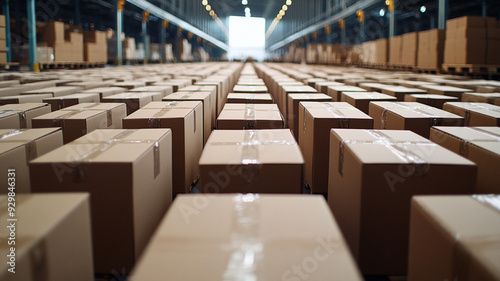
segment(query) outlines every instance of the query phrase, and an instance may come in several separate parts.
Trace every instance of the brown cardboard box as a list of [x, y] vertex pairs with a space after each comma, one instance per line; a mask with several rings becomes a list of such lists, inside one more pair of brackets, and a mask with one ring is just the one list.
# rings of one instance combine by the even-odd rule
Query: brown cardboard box
[[[201, 210], [197, 202], [206, 202], [206, 195], [179, 196], [174, 203], [153, 237], [144, 254], [131, 276], [131, 281], [148, 280], [156, 280], [169, 276], [180, 276], [184, 280], [201, 280], [211, 276], [251, 276], [257, 280], [299, 280], [300, 276], [307, 276], [308, 280], [357, 281], [363, 280], [350, 254], [344, 239], [323, 199], [318, 196], [278, 195], [249, 195], [213, 195], [203, 211], [187, 216], [183, 215], [184, 209]], [[184, 270], [183, 265], [193, 262], [198, 263], [197, 270]], [[281, 246], [264, 246], [264, 244], [279, 237]], [[238, 253], [250, 257], [246, 266]], [[236, 245], [228, 248], [219, 245]], [[294, 220], [282, 220], [292, 216]], [[174, 244], [176, 249], [170, 249]]]
[[290, 85], [285, 85], [281, 86], [281, 92], [280, 96], [279, 101], [281, 104], [281, 106], [279, 106], [280, 110], [284, 116], [287, 116], [288, 112], [288, 95], [291, 94], [296, 94], [298, 93], [303, 94], [307, 94], [318, 93], [316, 89], [312, 87], [305, 85], [298, 86]]
[[496, 238], [500, 233], [500, 217], [497, 204], [500, 199], [498, 196], [418, 196], [413, 198], [411, 208], [409, 263], [408, 281], [425, 280], [480, 280], [491, 281], [500, 279], [500, 273], [498, 263], [498, 244]]
[[33, 103], [42, 103], [44, 98], [48, 98], [53, 96], [50, 94], [34, 94], [32, 95], [20, 95], [10, 96], [0, 97], [0, 105], [12, 104]]
[[173, 166], [173, 194], [186, 193], [190, 191], [192, 184], [197, 178], [199, 174], [198, 162], [203, 148], [203, 106], [201, 102], [197, 101], [186, 101], [182, 103], [182, 107], [173, 106], [168, 102], [153, 102], [123, 119], [123, 127], [127, 129], [148, 128], [168, 128], [172, 130], [173, 140], [173, 156], [172, 160]]
[[361, 88], [364, 90], [372, 92], [382, 92], [382, 88], [383, 90], [386, 86], [387, 87], [391, 85], [376, 82], [373, 82], [369, 83], [361, 83], [359, 84], [359, 88]]
[[0, 96], [5, 96], [18, 95], [22, 92], [30, 90], [39, 89], [50, 87], [55, 87], [57, 82], [53, 81], [45, 81], [43, 82], [32, 82], [16, 86], [5, 88], [0, 89]]
[[135, 89], [133, 88], [145, 87], [146, 85], [147, 84], [143, 81], [128, 81], [124, 82], [118, 82], [112, 85], [114, 87], [122, 87], [128, 90]]
[[389, 38], [389, 64], [397, 66], [401, 65], [402, 61], [402, 36], [395, 36]]
[[447, 21], [447, 26], [448, 28], [467, 27], [471, 27], [482, 28], [486, 27], [486, 19], [485, 17], [473, 16], [464, 16], [462, 17], [456, 18], [448, 20]]
[[462, 102], [477, 102], [494, 104], [495, 100], [500, 99], [500, 93], [464, 93], [462, 96]]
[[255, 94], [233, 93], [229, 93], [227, 99], [227, 103], [241, 103], [246, 104], [244, 103], [261, 104], [271, 104], [273, 103], [273, 99], [271, 95], [269, 94]]
[[104, 97], [107, 97], [116, 94], [122, 93], [126, 91], [126, 89], [122, 87], [104, 87], [102, 88], [95, 88], [77, 92], [80, 93], [98, 93], [101, 101]]
[[80, 87], [66, 86], [58, 86], [56, 87], [43, 88], [41, 89], [29, 90], [21, 92], [21, 95], [43, 94], [52, 94], [53, 97], [57, 97], [64, 96], [71, 94], [73, 94], [82, 90], [84, 90]]
[[229, 103], [224, 106], [224, 108], [217, 119], [217, 129], [239, 129], [237, 130], [246, 129], [244, 130], [253, 129], [280, 129], [284, 128], [284, 120], [276, 104], [237, 104]]
[[126, 115], [126, 108], [124, 104], [120, 103], [106, 103], [102, 104], [96, 103], [79, 103], [79, 104], [64, 108], [60, 110], [36, 117], [32, 121], [34, 129], [35, 128], [61, 127], [63, 130], [63, 139], [65, 144], [70, 142], [86, 134], [99, 129], [122, 129], [122, 120]]
[[[223, 95], [223, 88], [222, 81], [209, 81], [205, 80], [198, 82], [191, 86], [201, 87], [197, 89], [205, 91], [205, 87], [216, 87], [217, 112], [217, 116], [219, 115], [223, 108], [225, 99]], [[177, 90], [179, 91], [199, 91], [192, 88], [189, 86], [181, 88]]]
[[152, 102], [159, 102], [163, 97], [161, 92], [126, 92], [122, 93], [116, 94], [101, 98], [101, 102], [106, 103], [125, 103], [127, 110], [127, 115], [129, 115], [148, 104]]
[[342, 128], [373, 129], [373, 119], [355, 107], [345, 102], [301, 102], [299, 109], [299, 123], [298, 121], [299, 144], [304, 156], [305, 163], [304, 170], [305, 183], [310, 187], [312, 193], [317, 193], [326, 194], [328, 190], [328, 172], [329, 140], [330, 130], [333, 128]]
[[376, 46], [376, 50], [375, 63], [378, 64], [386, 64], [389, 60], [389, 51], [393, 52], [390, 49], [389, 42], [386, 38], [382, 38], [375, 41]]
[[330, 81], [322, 81], [324, 82], [320, 82], [316, 83], [316, 90], [321, 93], [326, 94], [328, 94], [328, 87], [331, 86], [340, 86], [344, 85], [343, 83]]
[[[59, 128], [48, 128], [44, 129], [26, 129], [22, 130], [0, 129], [0, 168], [5, 171], [8, 169], [15, 169], [16, 177], [16, 186], [15, 193], [27, 193], [31, 192], [29, 177], [28, 162], [33, 159], [63, 145], [62, 132]], [[8, 193], [8, 187], [7, 172], [0, 174], [0, 193]]]
[[0, 129], [17, 129], [32, 128], [32, 119], [38, 116], [40, 116], [51, 112], [51, 107], [46, 103], [26, 103], [22, 104], [9, 104], [0, 106]]
[[366, 91], [362, 88], [354, 86], [329, 86], [328, 89], [328, 95], [332, 97], [333, 101], [337, 102], [340, 101], [341, 101], [341, 94], [345, 92], [364, 92]]
[[168, 80], [154, 83], [151, 85], [156, 86], [170, 86], [173, 88], [173, 92], [177, 92], [180, 88], [186, 87], [192, 85], [192, 80], [190, 79], [172, 79]]
[[360, 110], [366, 114], [369, 114], [369, 106], [370, 102], [375, 101], [397, 101], [396, 97], [376, 92], [342, 92], [340, 101], [346, 102]]
[[402, 45], [401, 64], [405, 66], [411, 66], [413, 67], [417, 65], [418, 48], [419, 34], [418, 32], [410, 32], [412, 33], [407, 33], [401, 36], [402, 40]]
[[114, 84], [116, 81], [114, 80], [110, 80], [112, 81], [94, 81], [74, 82], [65, 84], [65, 86], [69, 86], [80, 87], [83, 89], [81, 90], [86, 90], [98, 88], [107, 87]]
[[477, 168], [474, 163], [410, 131], [334, 129], [331, 133], [330, 144], [330, 159], [328, 193], [328, 202], [359, 266], [363, 274], [388, 275], [405, 275], [407, 271], [408, 243], [410, 204], [412, 196], [423, 194], [469, 194], [473, 192], [476, 180]]
[[452, 114], [444, 110], [416, 102], [371, 102], [369, 108], [369, 114], [374, 120], [374, 129], [381, 129], [410, 130], [426, 138], [430, 137], [429, 136], [431, 126], [464, 126], [464, 118], [458, 115]]
[[266, 86], [255, 86], [239, 85], [235, 85], [233, 89], [233, 92], [236, 93], [268, 93], [268, 90]]
[[[205, 145], [210, 135], [213, 128], [215, 128], [216, 123], [215, 120], [216, 108], [215, 97], [209, 92], [179, 92], [168, 95], [161, 100], [167, 102], [171, 102], [172, 106], [182, 106], [182, 101], [198, 101], [202, 102], [203, 108], [203, 123], [204, 131], [203, 135], [204, 145]], [[191, 105], [193, 103], [187, 103]]]
[[468, 89], [449, 86], [435, 85], [423, 85], [419, 87], [429, 93], [427, 94], [431, 94], [444, 95], [456, 97], [460, 100], [461, 100], [463, 94], [466, 93], [473, 92], [473, 90]]
[[417, 67], [424, 69], [440, 69], [443, 62], [444, 55], [445, 35], [445, 30], [435, 29], [424, 31], [419, 32], [418, 50], [417, 61]]
[[4, 15], [0, 15], [0, 26], [5, 27], [5, 16]]
[[430, 106], [440, 109], [442, 109], [444, 104], [444, 103], [458, 101], [458, 98], [456, 97], [442, 95], [426, 94], [413, 94], [411, 95], [406, 95], [404, 101], [407, 102], [416, 102]]
[[130, 89], [129, 92], [161, 92], [163, 96], [164, 97], [168, 95], [173, 93], [173, 87], [171, 86], [144, 86], [146, 87], [141, 87]]
[[302, 172], [304, 161], [299, 148], [289, 129], [281, 130], [214, 130], [199, 160], [200, 170], [200, 183], [199, 192], [204, 193], [302, 193]]
[[172, 201], [172, 131], [163, 129], [125, 130], [108, 129], [97, 130], [38, 158], [30, 162], [31, 183], [33, 192], [89, 192], [91, 197], [91, 207], [94, 261], [95, 273], [112, 274], [119, 268], [119, 272], [124, 274], [129, 273]]
[[[500, 50], [500, 38], [498, 39], [489, 39], [487, 43], [486, 64], [493, 65], [500, 65], [500, 52], [497, 50]], [[499, 33], [499, 37], [500, 35], [500, 29], [498, 29]]]
[[107, 43], [106, 33], [101, 31], [97, 31], [93, 30], [94, 31], [85, 31], [83, 35], [84, 35], [84, 57], [85, 61], [92, 62], [108, 62]]
[[444, 104], [443, 109], [452, 113], [462, 116], [465, 120], [464, 126], [500, 126], [500, 106], [484, 103], [458, 102], [449, 102]]
[[51, 97], [43, 99], [43, 102], [51, 105], [52, 111], [56, 111], [60, 109], [75, 105], [81, 103], [99, 103], [99, 94], [95, 93], [82, 93], [78, 94], [72, 94], [64, 96], [55, 97]]
[[398, 101], [403, 101], [405, 100], [405, 96], [413, 94], [426, 94], [426, 91], [424, 90], [413, 88], [409, 88], [402, 86], [391, 86], [389, 85], [382, 88], [382, 93], [385, 94], [396, 97]]
[[292, 132], [296, 140], [298, 140], [299, 136], [298, 130], [300, 126], [299, 126], [298, 122], [299, 116], [299, 103], [303, 101], [320, 102], [327, 102], [332, 101], [331, 97], [327, 95], [317, 93], [319, 94], [288, 94], [288, 113], [285, 127], [288, 126]]
[[500, 128], [496, 127], [434, 127], [431, 129], [430, 140], [448, 149], [469, 159], [478, 165], [478, 180], [475, 192], [480, 194], [491, 193], [500, 193], [500, 187], [498, 180], [497, 170], [500, 164]]
[[[89, 281], [94, 280], [94, 276], [92, 256], [92, 245], [90, 224], [89, 195], [81, 193], [75, 194], [30, 194], [16, 195], [15, 200], [17, 221], [6, 223], [15, 225], [15, 229], [3, 227], [0, 233], [6, 239], [2, 251], [0, 271], [0, 279], [14, 281], [35, 281], [44, 279], [57, 281], [68, 280]], [[10, 251], [7, 250], [11, 247], [15, 248], [15, 273], [9, 272]], [[11, 233], [15, 233], [15, 245], [7, 246], [7, 238]], [[12, 203], [4, 194], [0, 199], [0, 203], [5, 206]], [[0, 217], [4, 221], [8, 221], [10, 218], [5, 210]]]

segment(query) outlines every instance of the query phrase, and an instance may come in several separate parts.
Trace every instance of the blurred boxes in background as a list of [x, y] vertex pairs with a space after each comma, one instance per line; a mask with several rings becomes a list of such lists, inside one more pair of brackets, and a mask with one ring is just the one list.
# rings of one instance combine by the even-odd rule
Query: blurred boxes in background
[[445, 30], [435, 29], [424, 31], [419, 32], [418, 45], [417, 64], [418, 68], [425, 69], [440, 69], [443, 62], [444, 56]]
[[410, 32], [412, 33], [408, 33], [401, 35], [402, 41], [402, 45], [401, 64], [404, 66], [408, 67], [413, 67], [417, 66], [418, 47], [419, 37], [419, 32]]
[[84, 62], [83, 34], [74, 32], [79, 30], [67, 25], [67, 26], [62, 22], [47, 22], [38, 41], [38, 42], [47, 44], [47, 46], [52, 47], [54, 51], [54, 61], [59, 62]]
[[102, 31], [97, 31], [88, 31], [84, 32], [84, 57], [85, 61], [90, 62], [106, 62], [108, 61], [106, 33]]

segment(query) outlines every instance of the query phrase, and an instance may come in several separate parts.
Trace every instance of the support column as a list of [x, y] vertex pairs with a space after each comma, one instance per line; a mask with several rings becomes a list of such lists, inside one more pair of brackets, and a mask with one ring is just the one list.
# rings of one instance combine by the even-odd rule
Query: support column
[[148, 55], [149, 55], [147, 43], [147, 22], [143, 20], [142, 23], [142, 39], [144, 46], [144, 58], [143, 63], [146, 64], [148, 60]]
[[125, 2], [124, 0], [117, 0], [117, 13], [116, 18], [117, 22], [116, 35], [116, 48], [117, 64], [118, 66], [122, 65], [123, 57], [122, 43], [121, 39], [121, 35], [123, 31], [123, 6]]
[[160, 25], [160, 37], [159, 35], [160, 41], [160, 63], [162, 63], [166, 61], [165, 46], [165, 40], [166, 42], [165, 30], [167, 26], [165, 26], [169, 23], [165, 20], [163, 20]]
[[392, 2], [390, 6], [389, 7], [390, 14], [389, 31], [389, 37], [392, 37], [397, 36], [396, 14], [396, 7], [395, 9], [396, 4], [396, 0], [391, 0]]
[[438, 28], [441, 29], [446, 29], [446, 22], [448, 18], [449, 5], [449, 1], [447, 0], [438, 0]]
[[7, 62], [11, 62], [12, 51], [11, 46], [11, 37], [10, 18], [10, 11], [9, 0], [5, 0], [5, 4], [3, 6], [3, 13], [5, 17], [5, 28], [6, 46], [6, 50]]
[[482, 17], [487, 17], [487, 5], [486, 0], [482, 0]]
[[35, 0], [27, 0], [28, 23], [28, 28], [29, 48], [29, 52], [30, 70], [35, 72], [39, 72], [39, 66], [37, 62], [37, 44], [36, 29]]

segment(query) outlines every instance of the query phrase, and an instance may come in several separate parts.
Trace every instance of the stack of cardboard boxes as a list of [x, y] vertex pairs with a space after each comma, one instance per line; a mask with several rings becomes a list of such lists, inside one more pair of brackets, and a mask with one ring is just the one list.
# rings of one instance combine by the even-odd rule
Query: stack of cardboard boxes
[[410, 32], [412, 33], [407, 33], [401, 36], [402, 40], [402, 45], [401, 64], [404, 66], [411, 67], [415, 67], [417, 64], [417, 54], [418, 56], [417, 48], [418, 50], [419, 33], [417, 32]]
[[46, 25], [42, 33], [42, 35], [39, 41], [47, 44], [47, 46], [52, 47], [54, 52], [54, 61], [59, 62], [84, 62], [83, 49], [83, 34], [74, 32], [72, 32], [76, 29], [68, 28], [65, 32], [65, 27], [64, 23], [60, 22], [50, 22], [46, 24]]
[[[468, 16], [454, 19], [447, 21], [446, 39], [445, 46], [444, 64], [490, 64], [490, 60], [495, 61], [495, 57], [500, 57], [497, 50], [496, 51], [491, 51], [491, 57], [487, 58], [488, 37], [492, 37], [492, 48], [500, 38], [499, 36], [497, 40], [493, 39], [498, 34], [497, 23], [496, 19], [492, 18]], [[491, 33], [487, 31], [491, 29]]]
[[389, 57], [389, 64], [393, 66], [400, 66], [402, 62], [402, 36], [394, 36], [389, 39], [389, 50], [390, 48]]
[[107, 55], [107, 44], [106, 33], [101, 31], [88, 31], [84, 33], [84, 55], [85, 61], [90, 62], [107, 62], [108, 58]]
[[126, 37], [123, 41], [123, 50], [124, 60], [136, 60], [137, 58], [137, 54], [135, 40], [134, 38]]
[[445, 31], [437, 29], [430, 30], [419, 32], [417, 58], [417, 67], [421, 69], [440, 69], [443, 62], [444, 53]]

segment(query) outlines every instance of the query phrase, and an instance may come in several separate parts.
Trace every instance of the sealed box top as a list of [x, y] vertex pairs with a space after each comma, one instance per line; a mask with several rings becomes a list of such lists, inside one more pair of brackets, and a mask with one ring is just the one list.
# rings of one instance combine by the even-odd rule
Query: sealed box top
[[44, 107], [49, 106], [47, 103], [25, 103], [21, 104], [9, 104], [1, 106], [0, 107], [0, 113], [3, 111], [14, 111], [21, 112], [30, 110]]
[[[362, 279], [343, 237], [322, 196], [236, 194], [238, 195], [211, 195], [209, 200], [204, 201], [205, 196], [193, 195], [179, 195], [158, 228], [142, 258], [131, 275], [131, 280], [156, 280], [166, 276], [176, 280], [198, 280], [210, 278], [217, 280], [285, 280], [282, 278], [300, 279], [292, 272], [292, 268], [299, 267], [310, 259], [316, 270], [308, 272], [309, 280], [358, 281]], [[197, 270], [188, 270], [183, 265], [197, 263]], [[199, 200], [208, 203], [201, 209], [196, 207]], [[185, 208], [197, 211], [191, 215], [185, 215]]]
[[432, 94], [412, 94], [411, 96], [416, 98], [419, 99], [431, 99], [444, 100], [448, 100], [452, 101], [452, 100], [456, 101], [458, 99], [455, 97], [442, 95]]
[[420, 103], [416, 102], [372, 102], [373, 106], [378, 106], [401, 116], [405, 118], [451, 118], [464, 119], [462, 117], [440, 109]]
[[80, 162], [131, 163], [142, 156], [148, 150], [156, 146], [156, 142], [165, 135], [171, 133], [170, 129], [148, 129], [130, 130], [108, 129], [106, 130], [96, 130], [70, 143], [56, 149], [30, 162], [31, 164], [50, 163], [76, 163]]
[[302, 106], [315, 118], [343, 118], [366, 119], [372, 119], [372, 118], [347, 102], [301, 102]]
[[468, 260], [468, 266], [463, 271], [478, 271], [482, 272], [481, 276], [490, 276], [492, 281], [500, 279], [500, 257], [498, 249], [498, 238], [500, 234], [500, 196], [496, 195], [474, 195], [472, 196], [417, 196], [413, 198], [412, 204], [415, 211], [424, 212], [426, 216], [439, 224], [439, 226], [448, 236], [447, 238], [460, 246], [455, 245], [455, 255], [460, 255], [461, 257], [455, 256], [453, 260]]
[[265, 130], [214, 130], [210, 136], [200, 159], [200, 165], [255, 164], [291, 164], [295, 163], [302, 164], [304, 161], [298, 145], [289, 129]]
[[121, 106], [125, 106], [125, 104], [123, 103], [82, 103], [71, 106], [59, 110], [61, 111], [82, 110], [110, 110]]
[[193, 109], [202, 104], [201, 103], [200, 101], [177, 101], [167, 102], [163, 101], [165, 102], [152, 102], [148, 104], [141, 108], [142, 109], [177, 109]]
[[10, 129], [0, 129], [0, 143], [7, 142], [28, 142], [39, 138], [53, 133], [57, 131], [61, 130], [61, 128], [38, 128], [34, 129], [18, 129], [14, 130]]
[[209, 91], [211, 92], [216, 90], [217, 88], [217, 86], [203, 85], [189, 85], [191, 86], [184, 87], [179, 89], [178, 91], [194, 91], [192, 92], [199, 91]]
[[72, 94], [64, 96], [55, 97], [45, 98], [44, 101], [62, 100], [71, 99], [93, 98], [95, 98], [97, 102], [98, 100], [99, 102], [99, 97], [97, 93], [74, 93], [76, 94]]
[[[356, 86], [352, 86], [345, 85], [341, 86], [328, 86], [328, 88], [335, 91], [344, 92], [362, 92], [367, 91], [364, 89]], [[380, 85], [382, 85], [381, 83]]]
[[410, 88], [402, 86], [397, 86], [387, 85], [383, 87], [383, 90], [390, 91], [388, 92], [403, 93], [426, 93], [426, 91], [424, 90], [414, 88]]
[[390, 100], [397, 100], [397, 98], [386, 94], [384, 94], [377, 92], [348, 92], [344, 93], [344, 95], [356, 100], [375, 100], [379, 99]]
[[432, 129], [438, 130], [461, 139], [469, 142], [474, 141], [485, 141], [500, 142], [500, 127], [458, 127], [452, 126], [448, 127], [442, 126], [436, 126]]
[[94, 116], [101, 114], [105, 114], [107, 110], [97, 109], [93, 109], [91, 110], [60, 110], [52, 112], [33, 118], [33, 120], [59, 119], [79, 119], [77, 120], [83, 119], [87, 119]]
[[317, 93], [317, 91], [315, 88], [305, 85], [286, 85], [282, 86], [284, 91], [288, 93]]
[[469, 89], [455, 87], [451, 86], [433, 85], [421, 85], [420, 87], [423, 89], [427, 89], [439, 91], [444, 92], [459, 92], [463, 93], [468, 92], [473, 92], [473, 90]]
[[132, 87], [130, 88], [142, 87], [146, 86], [145, 82], [141, 81], [127, 81], [125, 82], [118, 82], [112, 85], [112, 86], [119, 87], [123, 87], [127, 88]]
[[487, 103], [483, 103], [463, 102], [448, 102], [444, 104], [447, 105], [452, 106], [454, 107], [461, 108], [467, 111], [475, 112], [479, 114], [490, 116], [496, 118], [500, 118], [500, 106], [495, 105]]
[[154, 85], [152, 86], [147, 86], [134, 88], [129, 90], [129, 91], [134, 92], [160, 92], [173, 93], [173, 87], [171, 86], [158, 86]]
[[331, 100], [333, 99], [329, 96], [321, 93], [312, 93], [308, 94], [304, 93], [305, 94], [297, 93], [295, 94], [289, 94], [289, 97], [292, 99], [305, 100]]
[[111, 93], [116, 94], [121, 93], [126, 91], [127, 90], [122, 87], [104, 87], [100, 88], [95, 88], [82, 91], [78, 92], [81, 93]]
[[457, 165], [475, 165], [474, 163], [446, 149], [411, 131], [403, 130], [369, 130], [347, 129], [332, 129], [332, 134], [336, 134], [341, 140], [344, 152], [347, 148], [364, 164], [434, 164]]
[[123, 92], [125, 93], [120, 93], [105, 97], [102, 99], [137, 99], [159, 95], [159, 92]]
[[272, 101], [272, 98], [270, 94], [254, 94], [236, 93], [229, 93], [228, 95], [228, 99], [239, 99], [258, 100], [267, 100]]
[[28, 90], [21, 93], [22, 95], [27, 94], [44, 94], [48, 93], [52, 94], [63, 93], [75, 93], [84, 89], [82, 87], [70, 86], [58, 86], [56, 87], [51, 87], [33, 90]]
[[[184, 100], [182, 99], [191, 100], [197, 100], [204, 99], [211, 95], [213, 93], [209, 92], [205, 92], [201, 91], [190, 92], [186, 91], [187, 92], [178, 92], [170, 94], [164, 97], [163, 100], [171, 100], [169, 99], [176, 100]], [[157, 102], [152, 102], [155, 103]]]

